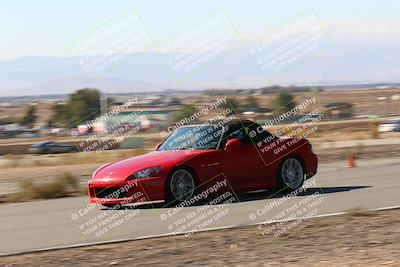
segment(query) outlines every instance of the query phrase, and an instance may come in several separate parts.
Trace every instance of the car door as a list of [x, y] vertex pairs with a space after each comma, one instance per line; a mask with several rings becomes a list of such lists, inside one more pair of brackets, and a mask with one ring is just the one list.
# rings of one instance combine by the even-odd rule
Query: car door
[[47, 154], [48, 153], [54, 153], [54, 144], [52, 142], [50, 142], [46, 144], [45, 143], [44, 150]]
[[277, 185], [277, 181], [278, 169], [279, 169], [281, 160], [289, 150], [285, 149], [284, 140], [278, 138], [270, 133], [260, 126], [256, 125], [252, 130], [253, 131], [252, 138], [252, 142], [258, 153], [262, 159], [264, 165], [266, 169], [264, 182], [266, 187], [274, 187]]
[[59, 144], [55, 143], [52, 144], [52, 149], [53, 153], [58, 153], [62, 152], [62, 149]]
[[59, 152], [62, 153], [67, 153], [69, 151], [69, 147], [68, 146], [63, 144], [59, 144], [58, 147], [59, 145]]
[[60, 146], [60, 145], [56, 143], [52, 143], [50, 147], [51, 148], [51, 152], [54, 153], [58, 153], [63, 152], [62, 150], [62, 146]]
[[220, 178], [224, 176], [224, 172], [222, 168], [223, 164], [223, 157], [224, 151], [221, 149], [217, 149], [213, 150], [209, 150], [204, 152], [199, 155], [193, 156], [190, 160], [190, 164], [195, 170], [199, 180], [199, 184], [202, 184], [214, 179], [215, 180], [220, 180]]
[[259, 154], [255, 146], [252, 142], [247, 142], [239, 140], [240, 144], [225, 151], [221, 154], [222, 162], [221, 169], [227, 177], [236, 191], [240, 192], [247, 191], [264, 189], [267, 184], [267, 173], [268, 169], [262, 158]]

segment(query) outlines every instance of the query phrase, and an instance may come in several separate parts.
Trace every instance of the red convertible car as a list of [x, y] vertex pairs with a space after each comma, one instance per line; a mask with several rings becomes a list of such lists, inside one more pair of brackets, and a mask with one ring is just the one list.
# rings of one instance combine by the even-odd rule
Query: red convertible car
[[220, 123], [184, 126], [177, 129], [161, 144], [153, 152], [146, 154], [106, 164], [95, 171], [88, 183], [88, 192], [92, 203], [99, 203], [107, 207], [119, 204], [128, 204], [144, 198], [148, 201], [164, 200], [168, 202], [181, 202], [189, 199], [206, 189], [205, 185], [208, 180], [222, 174], [236, 193], [274, 188], [281, 188], [287, 190], [295, 190], [301, 187], [305, 179], [312, 177], [317, 171], [317, 156], [313, 152], [311, 144], [304, 138], [275, 137], [258, 124], [248, 120], [234, 120], [224, 125]]

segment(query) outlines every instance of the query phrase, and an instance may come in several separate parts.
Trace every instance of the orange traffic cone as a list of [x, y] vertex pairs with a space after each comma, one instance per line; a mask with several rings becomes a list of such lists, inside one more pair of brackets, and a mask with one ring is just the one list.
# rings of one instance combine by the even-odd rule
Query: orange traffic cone
[[347, 168], [351, 168], [355, 167], [355, 158], [353, 154], [349, 154], [347, 158], [346, 168], [347, 166]]

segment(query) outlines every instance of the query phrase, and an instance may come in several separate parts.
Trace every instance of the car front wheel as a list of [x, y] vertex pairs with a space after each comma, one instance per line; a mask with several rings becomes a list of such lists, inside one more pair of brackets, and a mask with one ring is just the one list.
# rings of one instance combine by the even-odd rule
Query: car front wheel
[[193, 172], [189, 170], [184, 168], [179, 169], [175, 170], [171, 173], [167, 187], [167, 200], [168, 204], [177, 204], [186, 200], [189, 200], [194, 195], [196, 184], [196, 180], [195, 176]]

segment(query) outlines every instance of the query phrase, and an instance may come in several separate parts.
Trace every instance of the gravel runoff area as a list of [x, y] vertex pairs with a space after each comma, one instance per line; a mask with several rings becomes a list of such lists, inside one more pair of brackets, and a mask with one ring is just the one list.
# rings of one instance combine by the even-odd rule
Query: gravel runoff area
[[[195, 233], [187, 237], [181, 235], [77, 248], [65, 249], [4, 257], [0, 258], [0, 266], [153, 266], [282, 266], [400, 266], [400, 209], [381, 211], [368, 211], [354, 210], [345, 215], [309, 219], [297, 224], [292, 224], [292, 228], [285, 231], [280, 231], [278, 236], [274, 236], [273, 231], [263, 236], [257, 226], [248, 226], [237, 228]], [[276, 223], [275, 233], [283, 228]]]

